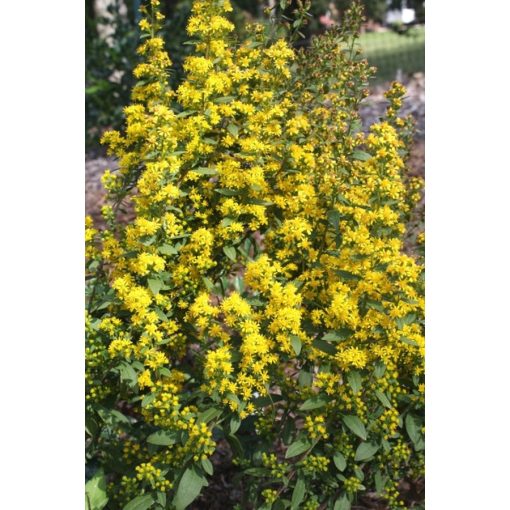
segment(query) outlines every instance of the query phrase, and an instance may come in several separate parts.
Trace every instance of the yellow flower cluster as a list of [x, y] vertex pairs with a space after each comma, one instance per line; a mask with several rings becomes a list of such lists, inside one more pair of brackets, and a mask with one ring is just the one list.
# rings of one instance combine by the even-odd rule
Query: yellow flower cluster
[[304, 459], [303, 464], [303, 468], [306, 473], [312, 475], [319, 473], [328, 471], [328, 467], [330, 463], [330, 459], [324, 456], [314, 455], [309, 455]]
[[150, 463], [143, 463], [135, 467], [137, 480], [141, 482], [143, 481], [147, 482], [154, 488], [164, 491], [170, 489], [172, 486], [171, 482], [162, 478], [162, 470], [154, 466]]
[[306, 416], [304, 427], [312, 440], [321, 439], [327, 439], [328, 435], [327, 430], [325, 424], [325, 417], [321, 415], [313, 417]]
[[362, 485], [360, 481], [357, 477], [350, 477], [344, 481], [344, 486], [347, 493], [355, 493], [360, 489]]
[[266, 454], [265, 451], [262, 455], [262, 463], [265, 467], [269, 469], [272, 477], [278, 479], [284, 477], [287, 468], [285, 463], [280, 462], [277, 458], [275, 454], [271, 453], [272, 454]]

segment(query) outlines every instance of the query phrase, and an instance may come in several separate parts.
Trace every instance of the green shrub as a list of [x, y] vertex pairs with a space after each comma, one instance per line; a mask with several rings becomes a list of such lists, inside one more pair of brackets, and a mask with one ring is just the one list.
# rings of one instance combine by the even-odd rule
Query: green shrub
[[[406, 178], [405, 164], [411, 135], [410, 122], [396, 116], [405, 90], [397, 83], [388, 92], [387, 116], [364, 134], [357, 111], [371, 73], [355, 45], [361, 10], [355, 5], [342, 24], [342, 29], [315, 39], [309, 49], [297, 52], [269, 27], [247, 26], [245, 38], [234, 39], [228, 0], [196, 0], [187, 26], [193, 52], [184, 62], [185, 77], [175, 90], [168, 85], [171, 63], [158, 32], [164, 24], [156, 0], [151, 1], [140, 24], [143, 33], [131, 105], [125, 109], [125, 129], [106, 133], [103, 140], [118, 159], [119, 170], [103, 175], [110, 203], [102, 209], [107, 228], [98, 229], [87, 219], [87, 284], [86, 349], [87, 463], [94, 475], [86, 486], [89, 509], [185, 509], [200, 496], [199, 508], [209, 508], [208, 481], [225, 468], [215, 451], [228, 449], [237, 474], [227, 481], [237, 489], [223, 498], [240, 509], [348, 509], [365, 491], [376, 492], [394, 509], [404, 506], [397, 489], [399, 480], [422, 477], [424, 456], [423, 419], [423, 272], [421, 262], [403, 253], [404, 225], [419, 194], [419, 183]], [[125, 226], [119, 219], [122, 208], [130, 208], [135, 218]]]

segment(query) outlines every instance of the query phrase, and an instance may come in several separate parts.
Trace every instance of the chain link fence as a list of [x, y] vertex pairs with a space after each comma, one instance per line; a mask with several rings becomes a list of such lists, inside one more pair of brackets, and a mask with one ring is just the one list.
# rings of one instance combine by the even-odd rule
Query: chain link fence
[[425, 25], [415, 25], [397, 30], [383, 27], [378, 30], [361, 34], [359, 43], [369, 63], [377, 68], [374, 82], [382, 82], [397, 79], [401, 81], [412, 74], [425, 71]]

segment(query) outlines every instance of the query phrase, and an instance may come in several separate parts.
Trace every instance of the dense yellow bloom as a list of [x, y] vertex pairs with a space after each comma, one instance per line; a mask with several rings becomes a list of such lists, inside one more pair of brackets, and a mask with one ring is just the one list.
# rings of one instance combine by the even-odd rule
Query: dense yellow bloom
[[344, 350], [340, 350], [335, 357], [338, 361], [340, 365], [345, 368], [351, 368], [349, 367], [360, 368], [364, 368], [368, 361], [368, 356], [366, 352], [356, 347], [350, 347]]
[[127, 358], [131, 355], [134, 349], [134, 346], [130, 339], [124, 338], [120, 338], [118, 339], [114, 339], [110, 344], [108, 350], [110, 356], [114, 357], [120, 355]]

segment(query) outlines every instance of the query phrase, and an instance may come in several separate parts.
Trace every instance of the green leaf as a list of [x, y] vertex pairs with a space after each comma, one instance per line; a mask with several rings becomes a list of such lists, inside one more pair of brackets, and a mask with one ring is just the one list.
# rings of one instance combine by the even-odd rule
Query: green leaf
[[353, 467], [353, 471], [356, 477], [361, 481], [363, 481], [365, 476], [363, 472], [359, 466], [355, 464]]
[[235, 403], [236, 404], [238, 409], [242, 408], [241, 407], [241, 402], [238, 396], [233, 393], [228, 393], [226, 396], [227, 399]]
[[247, 298], [246, 300], [251, 306], [255, 307], [259, 307], [264, 305], [264, 302], [260, 299], [256, 297], [250, 297], [252, 298]]
[[231, 434], [235, 434], [237, 432], [241, 425], [241, 420], [239, 416], [237, 415], [235, 415], [231, 418], [230, 423], [230, 430]]
[[366, 430], [364, 425], [358, 417], [353, 415], [344, 415], [342, 418], [345, 425], [353, 432], [359, 437], [365, 441], [367, 439], [367, 435]]
[[383, 305], [378, 301], [373, 300], [369, 298], [368, 297], [365, 301], [367, 307], [370, 308], [374, 309], [377, 311], [384, 313], [385, 311], [385, 309]]
[[203, 468], [206, 473], [211, 476], [213, 475], [214, 470], [213, 466], [211, 462], [208, 458], [204, 458], [206, 459], [202, 459], [201, 462]]
[[109, 499], [106, 493], [106, 482], [103, 471], [101, 470], [96, 472], [92, 479], [87, 482], [85, 486], [86, 500], [86, 510], [102, 510], [106, 505]]
[[156, 501], [161, 507], [166, 508], [166, 502], [167, 498], [166, 493], [158, 491], [156, 494]]
[[123, 510], [146, 510], [153, 506], [154, 502], [153, 496], [149, 494], [144, 494], [146, 495], [141, 495], [136, 497], [126, 504], [123, 508]]
[[301, 454], [308, 450], [312, 445], [308, 440], [300, 439], [291, 444], [287, 450], [284, 458], [291, 458]]
[[296, 355], [297, 356], [299, 356], [302, 347], [302, 343], [300, 339], [297, 335], [290, 335], [290, 341]]
[[291, 502], [289, 500], [279, 499], [275, 501], [271, 507], [271, 510], [285, 510], [290, 507]]
[[256, 205], [267, 206], [273, 205], [274, 202], [257, 198], [249, 198], [247, 199], [246, 200], [246, 204], [252, 205]]
[[354, 394], [356, 395], [360, 390], [362, 385], [362, 381], [361, 376], [358, 371], [351, 371], [347, 376], [347, 378], [348, 382], [352, 389]]
[[374, 477], [375, 487], [378, 494], [381, 495], [384, 490], [386, 483], [386, 477], [383, 477], [380, 471], [378, 469], [375, 473]]
[[341, 219], [341, 215], [339, 211], [335, 209], [327, 212], [327, 216], [329, 224], [336, 229], [338, 229], [339, 223]]
[[399, 340], [408, 345], [410, 345], [416, 347], [418, 347], [418, 345], [415, 341], [404, 336], [401, 336]]
[[148, 406], [151, 403], [155, 400], [156, 396], [154, 393], [151, 393], [144, 396], [141, 402], [141, 406], [144, 407]]
[[224, 248], [223, 246], [223, 251], [227, 257], [231, 260], [235, 262], [237, 257], [236, 256], [236, 251], [234, 247], [230, 246], [225, 246]]
[[223, 189], [215, 189], [216, 192], [222, 195], [227, 196], [233, 196], [241, 194], [242, 192], [241, 190]]
[[362, 461], [370, 459], [378, 450], [379, 446], [372, 443], [364, 442], [358, 446], [355, 455], [355, 461]]
[[160, 367], [156, 370], [158, 370], [159, 375], [166, 376], [164, 377], [169, 377], [172, 375], [170, 371], [167, 367]]
[[306, 387], [311, 386], [313, 379], [312, 374], [308, 372], [301, 371], [298, 377], [298, 381], [300, 386], [302, 387]]
[[223, 97], [216, 98], [212, 101], [215, 103], [228, 103], [236, 99], [234, 96], [225, 96]]
[[105, 301], [96, 308], [97, 311], [102, 310], [106, 308], [113, 303], [112, 302], [110, 299], [108, 299]]
[[207, 277], [203, 276], [202, 279], [207, 289], [207, 290], [211, 291], [211, 292], [215, 290], [215, 286], [213, 282]]
[[179, 483], [173, 502], [177, 510], [183, 510], [198, 497], [201, 491], [202, 487], [207, 485], [207, 480], [193, 467], [191, 467], [186, 469]]
[[417, 444], [421, 437], [420, 431], [417, 423], [416, 418], [412, 415], [408, 414], [405, 419], [405, 427], [408, 434], [413, 443]]
[[178, 250], [173, 246], [168, 244], [164, 244], [158, 248], [158, 251], [163, 254], [166, 255], [174, 255], [178, 254]]
[[399, 329], [403, 329], [404, 326], [412, 324], [416, 319], [416, 314], [412, 312], [407, 313], [404, 317], [398, 318], [396, 319], [396, 323]]
[[333, 461], [338, 470], [342, 472], [345, 470], [347, 464], [345, 458], [340, 452], [336, 452], [334, 456], [333, 457]]
[[127, 383], [131, 388], [137, 387], [137, 381], [138, 381], [136, 372], [130, 364], [126, 362], [122, 362], [119, 367], [120, 380]]
[[417, 452], [425, 449], [425, 442], [423, 437], [421, 437], [414, 443], [414, 447]]
[[304, 411], [306, 411], [316, 409], [322, 407], [328, 403], [328, 400], [321, 396], [315, 396], [308, 399], [299, 407], [299, 410]]
[[322, 338], [325, 341], [331, 341], [336, 342], [345, 340], [351, 336], [354, 332], [352, 329], [346, 328], [341, 328], [341, 329], [326, 333]]
[[331, 355], [335, 355], [336, 353], [336, 346], [332, 345], [325, 341], [319, 339], [315, 339], [312, 344], [314, 347], [326, 353]]
[[291, 420], [287, 420], [285, 423], [283, 430], [281, 431], [281, 435], [283, 442], [286, 445], [284, 446], [288, 446], [292, 443], [293, 439], [294, 429], [294, 424]]
[[227, 126], [227, 129], [231, 135], [232, 134], [235, 137], [237, 137], [239, 133], [239, 127], [232, 123]]
[[162, 309], [158, 307], [154, 307], [154, 311], [160, 319], [161, 320], [165, 322], [168, 321], [168, 317], [164, 311]]
[[268, 476], [269, 472], [268, 469], [260, 467], [253, 467], [251, 468], [245, 469], [242, 473], [249, 476], [258, 477], [264, 477]]
[[386, 367], [383, 362], [379, 361], [378, 361], [375, 363], [374, 374], [376, 377], [377, 378], [381, 378], [384, 374], [386, 370]]
[[241, 294], [244, 292], [244, 281], [242, 277], [238, 276], [236, 276], [233, 281], [234, 287], [237, 292]]
[[156, 239], [156, 236], [154, 235], [146, 237], [144, 239], [139, 241], [145, 246], [149, 246], [153, 245]]
[[85, 426], [86, 432], [89, 436], [94, 437], [99, 430], [99, 427], [96, 421], [89, 411], [87, 411], [85, 415]]
[[229, 434], [226, 438], [229, 444], [234, 452], [237, 456], [241, 457], [244, 455], [244, 451], [243, 447], [241, 443], [237, 437]]
[[207, 423], [215, 418], [221, 414], [222, 412], [221, 410], [214, 407], [212, 407], [208, 409], [199, 414], [197, 420], [200, 424], [200, 422]]
[[362, 279], [362, 277], [352, 273], [344, 270], [339, 270], [337, 269], [333, 271], [340, 277], [345, 280], [356, 281], [358, 281]]
[[147, 442], [154, 445], [165, 446], [174, 445], [177, 441], [177, 433], [168, 431], [162, 430], [155, 432], [147, 437]]
[[162, 281], [158, 279], [149, 278], [148, 280], [148, 284], [149, 288], [154, 295], [158, 294], [162, 286]]
[[303, 478], [298, 478], [292, 494], [291, 507], [292, 510], [299, 509], [300, 505], [304, 498], [306, 485]]
[[351, 508], [351, 503], [348, 498], [346, 494], [344, 494], [341, 498], [337, 499], [334, 506], [334, 510], [350, 510]]
[[376, 390], [375, 393], [376, 396], [384, 407], [391, 409], [392, 407], [392, 405], [387, 396], [382, 392], [378, 390]]
[[218, 172], [216, 168], [203, 167], [199, 167], [191, 170], [194, 172], [200, 175], [217, 175]]
[[355, 150], [353, 153], [353, 158], [358, 160], [365, 161], [369, 160], [372, 156], [368, 153], [364, 151], [359, 150]]
[[224, 217], [220, 223], [220, 226], [225, 227], [227, 227], [232, 224], [235, 220], [234, 218], [229, 217]]
[[123, 424], [130, 425], [131, 423], [129, 419], [120, 412], [116, 410], [112, 410], [104, 408], [99, 408], [98, 413], [102, 420], [108, 425], [114, 425]]

